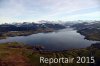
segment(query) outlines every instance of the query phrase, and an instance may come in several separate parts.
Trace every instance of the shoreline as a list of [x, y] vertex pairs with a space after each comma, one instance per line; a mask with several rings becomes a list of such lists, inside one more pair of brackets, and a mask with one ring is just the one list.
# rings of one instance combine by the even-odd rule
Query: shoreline
[[[85, 49], [93, 46], [97, 47], [98, 47], [100, 43], [95, 43], [90, 45], [90, 46], [83, 48], [76, 48], [70, 49], [58, 50], [50, 50], [44, 49], [46, 48], [40, 45], [36, 45], [34, 46], [23, 44], [25, 43], [13, 42], [7, 42], [5, 43], [0, 43], [0, 45], [10, 45], [7, 47], [12, 48], [21, 48], [25, 47], [26, 49], [30, 49], [34, 51], [44, 52], [45, 54], [45, 52], [52, 53], [58, 52], [71, 51], [76, 50]], [[15, 47], [14, 45], [15, 43]], [[96, 46], [96, 45], [97, 45], [98, 46]]]
[[14, 31], [16, 32], [11, 31], [2, 33], [2, 36], [1, 34], [0, 39], [7, 39], [5, 38], [9, 37], [22, 36], [26, 36], [39, 33], [44, 33], [53, 32], [55, 30], [51, 29], [47, 29], [43, 30], [39, 29], [37, 30], [33, 31], [35, 30], [23, 31]]

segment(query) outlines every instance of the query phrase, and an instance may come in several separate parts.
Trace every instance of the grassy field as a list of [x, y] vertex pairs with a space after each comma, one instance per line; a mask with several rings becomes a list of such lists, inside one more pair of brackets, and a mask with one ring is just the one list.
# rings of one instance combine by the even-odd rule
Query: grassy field
[[[27, 46], [21, 43], [14, 42], [12, 43], [6, 43], [0, 44], [0, 66], [99, 66], [100, 64], [99, 65], [100, 61], [100, 48], [99, 48], [92, 46], [87, 48], [79, 49], [75, 49], [63, 51], [41, 51], [36, 49], [41, 47], [31, 47], [30, 49], [30, 46]], [[40, 63], [40, 59], [41, 55], [42, 57], [51, 58], [58, 58], [65, 57], [63, 58], [67, 57], [65, 58], [69, 57], [73, 57], [75, 58], [74, 63], [66, 63], [67, 64], [61, 63], [51, 63], [53, 64], [46, 63], [48, 64], [44, 63]], [[78, 63], [80, 64], [75, 63], [77, 61], [76, 57], [78, 56], [82, 57], [83, 56], [87, 57], [94, 56], [95, 58], [95, 62], [94, 64], [84, 63], [86, 64], [82, 63]], [[91, 54], [92, 52], [92, 56]]]

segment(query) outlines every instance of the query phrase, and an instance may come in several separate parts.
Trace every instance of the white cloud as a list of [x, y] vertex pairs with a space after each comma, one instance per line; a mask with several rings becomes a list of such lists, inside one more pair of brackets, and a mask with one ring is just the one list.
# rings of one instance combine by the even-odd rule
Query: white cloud
[[[74, 14], [75, 13], [77, 14], [79, 10], [93, 8], [98, 7], [99, 9], [100, 5], [99, 4], [100, 0], [2, 0], [2, 2], [0, 2], [1, 6], [0, 4], [0, 21], [15, 21], [13, 20], [18, 21], [22, 21], [27, 20], [25, 21], [31, 20], [29, 21], [36, 20], [47, 19], [51, 20], [49, 19], [54, 20], [60, 20], [62, 16], [62, 14], [64, 19], [66, 16], [67, 15], [63, 15], [63, 14], [70, 13]], [[10, 18], [12, 20], [7, 20]], [[67, 16], [69, 17], [71, 16], [69, 15]], [[77, 15], [72, 15], [75, 16]]]
[[61, 19], [70, 20], [100, 20], [100, 11], [98, 11], [96, 12], [88, 13], [84, 14], [72, 15]]

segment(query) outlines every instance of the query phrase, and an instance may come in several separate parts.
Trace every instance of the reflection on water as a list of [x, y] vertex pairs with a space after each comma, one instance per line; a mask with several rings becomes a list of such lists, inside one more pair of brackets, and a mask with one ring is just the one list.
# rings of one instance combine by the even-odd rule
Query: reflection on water
[[52, 50], [50, 49], [55, 50], [60, 50], [71, 49], [78, 48], [82, 48], [92, 45], [90, 44], [97, 42], [95, 41], [91, 41], [84, 39], [84, 36], [83, 36], [78, 33], [77, 32], [77, 31], [70, 28], [66, 28], [68, 29], [65, 29], [53, 32], [47, 33], [42, 33], [34, 34], [27, 36], [21, 36], [13, 37], [9, 37], [6, 39], [4, 39], [0, 40], [0, 43], [9, 42], [20, 42], [31, 45], [41, 45], [45, 47], [45, 49], [47, 49]]

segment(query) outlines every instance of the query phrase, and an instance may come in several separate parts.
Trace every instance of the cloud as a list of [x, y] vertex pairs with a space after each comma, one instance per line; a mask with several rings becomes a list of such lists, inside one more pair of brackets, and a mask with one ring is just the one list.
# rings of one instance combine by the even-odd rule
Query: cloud
[[94, 12], [90, 13], [92, 12], [83, 14], [73, 15], [67, 16], [63, 18], [60, 19], [66, 20], [65, 19], [70, 21], [77, 20], [100, 20], [100, 11], [96, 11], [98, 12]]
[[[67, 17], [71, 15], [73, 16], [75, 15], [76, 17], [76, 15], [84, 13], [85, 14], [92, 13], [92, 12], [99, 11], [100, 6], [99, 4], [100, 0], [0, 0], [0, 21], [2, 21], [1, 18], [2, 18], [4, 22], [4, 20], [5, 18], [5, 21], [10, 21], [10, 20], [6, 20], [8, 17], [8, 19], [10, 18], [12, 22], [13, 21], [20, 21], [25, 20], [23, 21], [27, 20], [25, 21], [31, 20], [29, 21], [36, 20], [47, 19], [51, 20], [49, 19], [54, 20], [58, 20], [63, 17], [64, 19], [67, 15]], [[96, 10], [93, 10], [91, 9], [95, 9]], [[92, 10], [92, 11], [91, 13], [91, 11]]]

